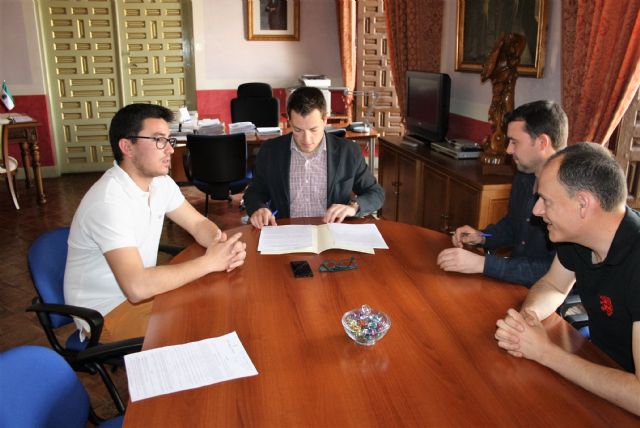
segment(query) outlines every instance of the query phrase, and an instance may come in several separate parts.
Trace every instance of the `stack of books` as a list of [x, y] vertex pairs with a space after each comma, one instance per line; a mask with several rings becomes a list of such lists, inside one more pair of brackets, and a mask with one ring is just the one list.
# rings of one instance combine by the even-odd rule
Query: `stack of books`
[[282, 130], [278, 127], [258, 127], [256, 128], [257, 134], [258, 136], [263, 137], [274, 137], [282, 135]]
[[237, 122], [229, 124], [229, 134], [245, 133], [248, 136], [254, 136], [256, 131], [255, 125], [251, 122]]
[[198, 134], [205, 135], [221, 135], [225, 133], [225, 125], [218, 119], [201, 119], [198, 124]]

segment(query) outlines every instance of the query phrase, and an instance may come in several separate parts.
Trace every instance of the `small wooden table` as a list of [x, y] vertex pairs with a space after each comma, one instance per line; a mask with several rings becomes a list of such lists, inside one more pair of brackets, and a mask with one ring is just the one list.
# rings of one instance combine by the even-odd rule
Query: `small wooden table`
[[[256, 250], [260, 232], [247, 225], [229, 232], [242, 231], [247, 247], [246, 265], [230, 273], [214, 273], [156, 298], [143, 349], [195, 341], [236, 331], [259, 373], [253, 377], [244, 378], [130, 403], [125, 415], [125, 427], [150, 426], [228, 427], [243, 426], [275, 427], [516, 426], [637, 426], [638, 418], [575, 385], [533, 361], [514, 358], [498, 348], [494, 339], [495, 321], [505, 315], [508, 307], [519, 308], [527, 289], [480, 276], [447, 273], [436, 267], [436, 255], [450, 244], [450, 236], [416, 226], [380, 220], [376, 223], [390, 248], [372, 255], [336, 250], [315, 254], [260, 255]], [[373, 347], [358, 346], [347, 337], [341, 325], [342, 314], [365, 303], [388, 314], [393, 322], [387, 335]], [[544, 323], [553, 341], [592, 361], [607, 364], [613, 363], [558, 316], [554, 315]], [[341, 260], [355, 255], [359, 269], [332, 273], [318, 272], [322, 260]], [[289, 264], [291, 260], [308, 260], [314, 272], [314, 278], [294, 279]], [[182, 262], [203, 253], [204, 249], [194, 243], [175, 259]]]
[[37, 200], [39, 204], [45, 204], [46, 200], [41, 171], [40, 156], [38, 142], [38, 136], [37, 129], [41, 124], [35, 120], [31, 122], [14, 123], [3, 125], [8, 128], [8, 144], [19, 144], [20, 146], [22, 163], [25, 171], [25, 181], [27, 188], [31, 186], [31, 180], [29, 168], [32, 168], [37, 191]]

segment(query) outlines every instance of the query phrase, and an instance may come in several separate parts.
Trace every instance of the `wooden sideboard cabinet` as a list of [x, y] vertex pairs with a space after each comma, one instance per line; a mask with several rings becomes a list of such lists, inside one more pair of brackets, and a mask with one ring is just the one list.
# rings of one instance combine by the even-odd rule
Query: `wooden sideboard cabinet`
[[439, 231], [449, 231], [466, 224], [479, 228], [498, 221], [506, 214], [511, 187], [512, 176], [481, 175], [481, 166], [477, 160], [459, 160], [422, 148], [414, 148], [401, 144], [402, 137], [396, 136], [380, 137], [379, 180], [385, 191], [385, 202], [380, 213], [383, 218], [418, 225]]

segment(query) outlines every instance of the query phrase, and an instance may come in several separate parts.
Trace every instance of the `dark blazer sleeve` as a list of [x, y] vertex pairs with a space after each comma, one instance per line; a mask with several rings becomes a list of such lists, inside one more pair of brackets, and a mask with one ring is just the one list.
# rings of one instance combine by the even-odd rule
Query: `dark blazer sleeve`
[[289, 179], [290, 149], [291, 135], [288, 134], [265, 142], [261, 146], [256, 158], [255, 166], [252, 180], [244, 194], [244, 203], [249, 216], [259, 209], [267, 206], [271, 211], [278, 210], [277, 218], [289, 218]]
[[348, 205], [352, 191], [356, 196], [360, 208], [357, 216], [365, 216], [381, 208], [384, 201], [384, 191], [378, 183], [367, 165], [359, 145], [353, 141], [327, 134], [328, 154], [328, 179], [329, 183], [328, 192], [328, 206], [335, 203]]

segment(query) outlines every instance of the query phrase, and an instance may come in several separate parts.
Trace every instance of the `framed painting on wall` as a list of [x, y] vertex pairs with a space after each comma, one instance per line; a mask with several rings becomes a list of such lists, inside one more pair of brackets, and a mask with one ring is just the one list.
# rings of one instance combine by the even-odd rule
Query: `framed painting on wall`
[[299, 0], [247, 0], [247, 28], [248, 40], [270, 40], [293, 41], [299, 40]]
[[456, 54], [455, 71], [464, 71], [481, 72], [483, 64], [487, 55], [493, 48], [501, 33], [519, 33], [525, 36], [526, 44], [518, 69], [519, 75], [542, 77], [544, 67], [545, 47], [545, 39], [547, 30], [548, 0], [520, 0], [516, 2], [512, 0], [458, 0]]

